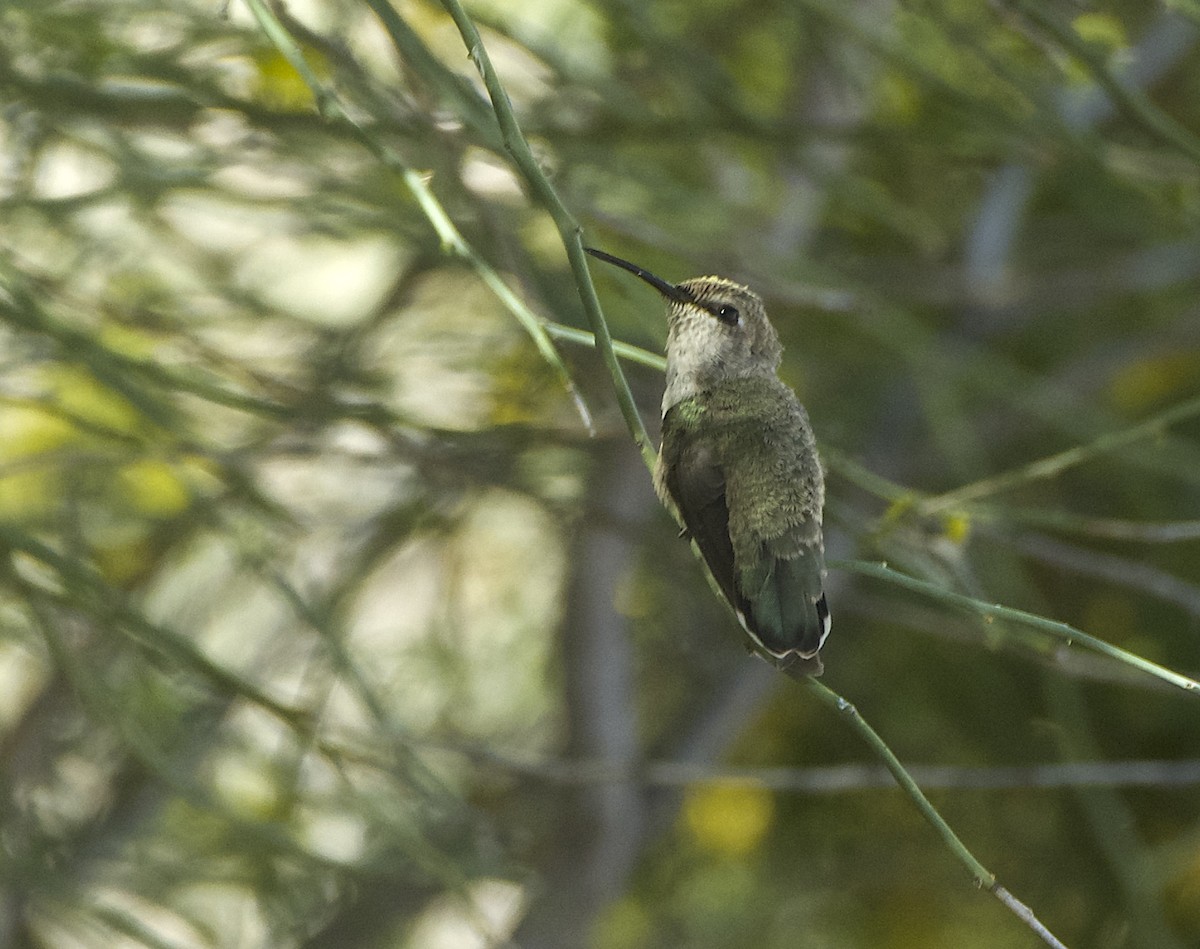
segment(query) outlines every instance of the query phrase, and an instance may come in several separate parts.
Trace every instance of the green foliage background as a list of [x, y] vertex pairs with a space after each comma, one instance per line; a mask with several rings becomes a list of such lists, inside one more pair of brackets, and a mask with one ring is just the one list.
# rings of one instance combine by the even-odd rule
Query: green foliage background
[[[1019, 947], [1038, 939], [971, 882], [845, 724], [742, 649], [737, 632], [656, 500], [595, 353], [561, 338], [558, 347], [596, 422], [590, 437], [559, 375], [479, 274], [490, 266], [555, 335], [586, 324], [556, 230], [515, 177], [473, 67], [446, 12], [423, 0], [311, 0], [272, 7], [367, 138], [331, 117], [238, 0], [5, 0], [0, 16], [0, 937], [2, 946], [821, 947]], [[1193, 2], [1062, 3], [488, 0], [469, 6], [545, 172], [592, 242], [674, 279], [715, 271], [760, 290], [787, 347], [783, 374], [808, 406], [829, 464], [830, 557], [882, 561], [946, 589], [1055, 618], [1192, 677], [1200, 670], [1200, 406], [1200, 13]], [[917, 777], [972, 851], [1069, 946], [1169, 948], [1200, 945], [1200, 711], [1195, 698], [1122, 665], [848, 571], [832, 570], [825, 682], [855, 703]], [[659, 352], [665, 331], [653, 293], [616, 271], [595, 274], [614, 337]], [[660, 375], [631, 361], [629, 376], [649, 425], [655, 419]], [[990, 479], [1077, 445], [1079, 462], [1007, 483]], [[477, 255], [474, 262], [438, 236], [421, 182]], [[1103, 438], [1162, 413], [1165, 424], [1111, 452]]]

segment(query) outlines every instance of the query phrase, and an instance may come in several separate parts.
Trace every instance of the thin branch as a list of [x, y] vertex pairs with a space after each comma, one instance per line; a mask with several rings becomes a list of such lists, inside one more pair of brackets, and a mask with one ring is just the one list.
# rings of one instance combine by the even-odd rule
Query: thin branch
[[1077, 644], [1131, 666], [1188, 692], [1200, 693], [1200, 682], [1166, 668], [1081, 631], [1067, 624], [1013, 608], [985, 602], [912, 577], [892, 569], [885, 564], [859, 561], [833, 561], [830, 566], [873, 577], [938, 600], [981, 617], [985, 622], [1008, 621], [1044, 631], [1069, 646]]
[[493, 66], [476, 28], [458, 0], [442, 0], [442, 4], [454, 21], [488, 92], [501, 132], [505, 147], [535, 198], [553, 219], [565, 248], [584, 309], [595, 337], [597, 347], [610, 375], [622, 414], [647, 467], [653, 469], [655, 453], [615, 351], [610, 333], [591, 279], [581, 237], [581, 228], [558, 196], [534, 156], [518, 124], [510, 100]]
[[1200, 397], [1181, 403], [1125, 429], [1108, 432], [1090, 442], [968, 484], [946, 493], [920, 501], [915, 506], [919, 513], [927, 515], [958, 507], [969, 501], [996, 494], [1014, 487], [1058, 476], [1063, 472], [1100, 456], [1159, 434], [1172, 425], [1200, 415]]
[[[414, 750], [461, 756], [478, 766], [554, 785], [577, 786], [612, 783], [634, 783], [647, 788], [682, 788], [700, 785], [752, 786], [776, 792], [817, 796], [894, 789], [897, 783], [884, 765], [866, 763], [797, 767], [718, 767], [706, 762], [679, 759], [638, 761], [608, 757], [557, 757], [512, 750], [500, 750], [485, 743], [412, 740]], [[1200, 785], [1200, 759], [1179, 760], [1075, 761], [1002, 766], [904, 765], [908, 773], [923, 789], [966, 791], [1021, 790], [1057, 790], [1087, 787], [1130, 788], [1186, 788]], [[331, 752], [358, 759], [364, 753], [329, 745]]]
[[[666, 362], [665, 357], [621, 341], [613, 341], [613, 351], [621, 359], [661, 371], [665, 370]], [[542, 325], [549, 336], [565, 341], [594, 348], [597, 344], [595, 335], [589, 332], [550, 321], [543, 321]]]
[[884, 741], [862, 717], [853, 705], [812, 677], [804, 677], [799, 680], [822, 704], [846, 717], [852, 727], [876, 754], [925, 819], [929, 822], [949, 849], [971, 874], [976, 884], [994, 895], [1049, 946], [1065, 949], [1064, 945], [1037, 918], [1031, 910], [997, 882], [996, 878], [971, 852], [934, 808], [910, 774]]

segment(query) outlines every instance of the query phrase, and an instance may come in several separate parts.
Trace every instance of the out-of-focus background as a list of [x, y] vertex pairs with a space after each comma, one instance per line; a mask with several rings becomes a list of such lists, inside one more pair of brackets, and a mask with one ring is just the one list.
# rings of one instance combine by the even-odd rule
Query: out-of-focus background
[[[656, 499], [595, 352], [565, 340], [556, 345], [596, 420], [591, 438], [559, 376], [470, 262], [447, 249], [409, 184], [423, 182], [473, 249], [541, 320], [586, 325], [557, 231], [514, 176], [465, 46], [437, 2], [294, 0], [273, 9], [371, 142], [318, 113], [312, 92], [237, 0], [4, 0], [0, 23], [0, 945], [8, 947], [742, 947], [1025, 948], [1037, 939], [965, 873], [842, 720], [743, 650], [738, 632]], [[882, 561], [944, 589], [1062, 621], [1189, 675], [1200, 673], [1200, 305], [1200, 9], [1193, 3], [927, 0], [484, 0], [468, 4], [545, 172], [592, 242], [674, 279], [719, 272], [760, 290], [787, 347], [782, 373], [808, 407], [828, 463], [830, 558]], [[1194, 696], [1041, 634], [835, 567], [824, 683], [853, 701], [918, 778], [971, 849], [1071, 947], [1173, 949], [1200, 945], [1200, 706]], [[627, 273], [593, 269], [615, 337], [659, 353], [665, 336], [659, 300]], [[631, 361], [630, 382], [653, 431], [662, 376]], [[1080, 456], [1047, 476], [987, 481], [1078, 445]], [[1108, 437], [1164, 415], [1137, 440]]]

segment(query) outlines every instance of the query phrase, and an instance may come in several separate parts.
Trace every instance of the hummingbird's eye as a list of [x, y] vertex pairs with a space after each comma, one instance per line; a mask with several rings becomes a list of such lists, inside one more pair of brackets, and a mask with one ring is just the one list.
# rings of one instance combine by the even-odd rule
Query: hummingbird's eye
[[717, 318], [728, 325], [737, 325], [740, 319], [740, 315], [737, 308], [729, 304], [725, 304], [718, 307], [714, 312]]

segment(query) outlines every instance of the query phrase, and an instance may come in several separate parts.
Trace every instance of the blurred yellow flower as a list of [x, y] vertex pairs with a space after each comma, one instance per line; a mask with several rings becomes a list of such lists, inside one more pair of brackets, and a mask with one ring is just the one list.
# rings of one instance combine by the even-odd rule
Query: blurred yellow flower
[[970, 533], [971, 524], [969, 515], [960, 512], [946, 516], [943, 521], [943, 536], [954, 544], [960, 545], [965, 542]]
[[150, 516], [166, 517], [179, 513], [187, 507], [190, 501], [190, 496], [185, 483], [172, 466], [158, 459], [141, 459], [124, 465], [120, 470], [118, 477], [120, 487], [131, 504], [140, 512]]
[[10, 406], [6, 405], [0, 415], [0, 461], [8, 461], [37, 455], [59, 448], [78, 433], [71, 423], [57, 415], [38, 407], [21, 405]]
[[774, 801], [771, 792], [757, 784], [706, 784], [687, 791], [683, 807], [685, 825], [702, 848], [729, 856], [741, 856], [755, 850], [772, 823], [774, 812]]

